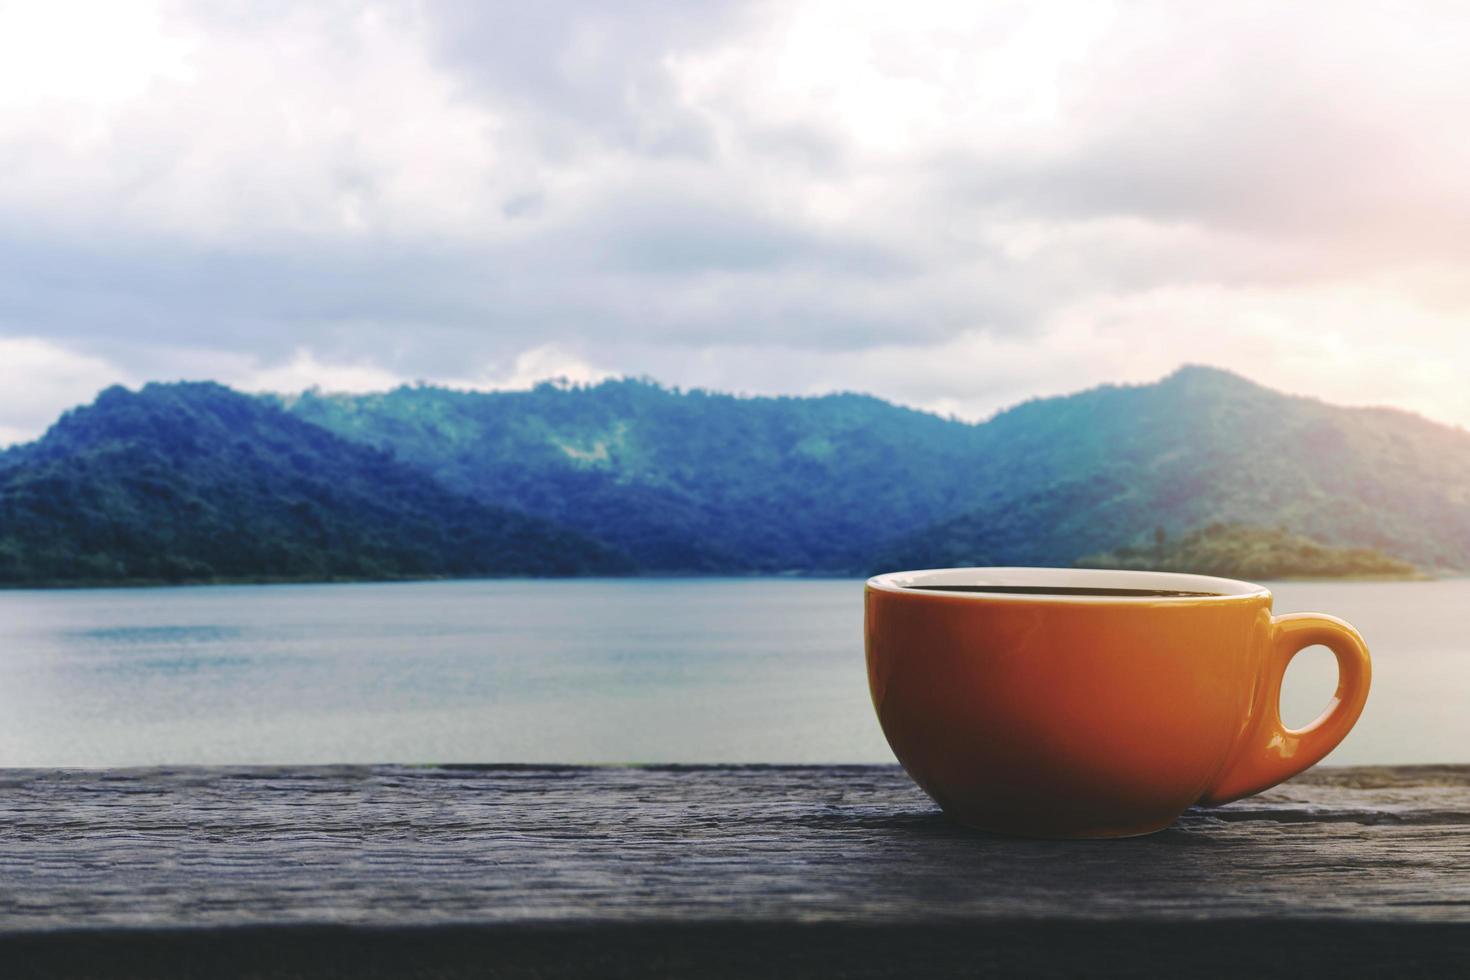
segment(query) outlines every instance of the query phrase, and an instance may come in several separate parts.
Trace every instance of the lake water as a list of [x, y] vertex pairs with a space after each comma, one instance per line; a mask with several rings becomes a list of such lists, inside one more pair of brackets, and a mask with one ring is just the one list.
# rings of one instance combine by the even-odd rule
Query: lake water
[[[848, 580], [639, 580], [501, 581], [118, 590], [0, 592], [0, 766], [99, 766], [201, 763], [500, 762], [892, 762], [868, 701], [861, 643], [862, 583]], [[1470, 762], [1470, 579], [1420, 583], [1290, 583], [1275, 586], [1277, 611], [1327, 611], [1350, 620], [1365, 634], [1375, 657], [1375, 686], [1362, 721], [1329, 761], [1339, 763]], [[1318, 648], [1299, 657], [1288, 677], [1283, 711], [1290, 722], [1306, 722], [1326, 702], [1336, 675], [1330, 655]]]

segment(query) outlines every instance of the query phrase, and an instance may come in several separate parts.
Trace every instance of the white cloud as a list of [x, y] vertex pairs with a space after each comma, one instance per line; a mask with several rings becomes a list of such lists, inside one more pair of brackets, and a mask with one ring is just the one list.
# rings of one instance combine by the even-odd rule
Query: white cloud
[[[522, 190], [500, 158], [496, 116], [487, 107], [456, 98], [453, 80], [429, 62], [423, 26], [410, 5], [286, 5], [257, 20], [212, 21], [202, 9], [173, 9], [170, 17], [148, 2], [122, 0], [81, 10], [17, 4], [0, 24], [0, 89], [0, 145], [12, 150], [0, 203], [45, 227], [163, 233], [200, 248], [261, 238], [351, 238], [386, 232], [396, 236], [473, 230], [486, 235], [504, 220], [494, 194]], [[99, 12], [107, 14], [98, 31], [119, 28], [115, 36], [77, 27]]]
[[347, 363], [324, 363], [309, 349], [297, 349], [287, 362], [244, 368], [227, 369], [216, 377], [241, 390], [255, 392], [297, 393], [315, 386], [325, 391], [358, 393], [385, 390], [404, 383], [404, 379], [369, 362]]
[[[641, 0], [523, 5], [378, 0], [231, 7], [124, 0], [104, 6], [0, 6], [0, 324], [128, 378], [210, 376], [251, 388], [374, 388], [413, 378], [483, 387], [525, 386], [543, 372], [591, 380], [611, 371], [742, 390], [858, 389], [977, 417], [1024, 396], [1161, 375], [1182, 361], [1212, 361], [1281, 387], [1351, 402], [1384, 401], [1470, 424], [1470, 404], [1453, 369], [1470, 326], [1470, 130], [1457, 124], [1470, 83], [1470, 40], [1455, 4], [1295, 4], [740, 2], [686, 8]], [[39, 424], [23, 397], [0, 388], [0, 424], [13, 433]]]
[[[255, 392], [296, 393], [315, 387], [327, 392], [357, 393], [379, 391], [426, 379], [406, 377], [380, 368], [370, 361], [326, 361], [309, 349], [300, 348], [284, 361], [269, 363], [239, 363], [193, 351], [181, 358], [190, 365], [189, 376], [213, 377], [241, 390]], [[544, 380], [557, 379], [579, 384], [590, 384], [612, 376], [611, 372], [597, 368], [583, 358], [552, 345], [543, 345], [520, 352], [505, 363], [488, 363], [469, 373], [438, 378], [437, 383], [456, 388], [474, 390], [525, 390]]]
[[576, 384], [592, 384], [612, 376], [611, 372], [598, 368], [586, 360], [555, 345], [543, 345], [522, 352], [515, 357], [508, 370], [500, 371], [488, 369], [473, 379], [450, 379], [447, 384], [456, 387], [484, 390], [527, 390], [539, 382], [550, 379], [562, 380]]
[[129, 377], [105, 361], [64, 348], [37, 337], [0, 337], [0, 445], [27, 440], [35, 437], [67, 409], [88, 401], [100, 390], [112, 384], [131, 382]]

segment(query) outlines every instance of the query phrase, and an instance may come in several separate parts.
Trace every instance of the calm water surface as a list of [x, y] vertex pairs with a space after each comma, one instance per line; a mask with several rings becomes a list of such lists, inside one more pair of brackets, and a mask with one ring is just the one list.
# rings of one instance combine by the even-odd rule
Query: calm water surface
[[[738, 580], [529, 581], [0, 592], [0, 766], [375, 762], [892, 762], [868, 701], [861, 646], [861, 583], [853, 580]], [[1277, 611], [1326, 611], [1345, 617], [1365, 633], [1375, 658], [1375, 686], [1363, 719], [1331, 763], [1470, 762], [1470, 579], [1421, 583], [1298, 583], [1275, 585]], [[1336, 676], [1330, 655], [1319, 648], [1299, 657], [1288, 678], [1283, 710], [1289, 722], [1306, 722], [1326, 702]]]

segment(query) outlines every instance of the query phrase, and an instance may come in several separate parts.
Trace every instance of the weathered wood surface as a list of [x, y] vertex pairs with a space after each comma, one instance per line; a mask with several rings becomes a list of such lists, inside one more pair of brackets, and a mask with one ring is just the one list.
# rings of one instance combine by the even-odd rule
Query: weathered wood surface
[[[1308, 965], [1343, 955], [1349, 965], [1371, 962], [1372, 950], [1427, 969], [1470, 956], [1470, 767], [1320, 769], [1252, 800], [1186, 814], [1173, 829], [1144, 839], [1098, 842], [1027, 841], [982, 835], [948, 823], [897, 767], [739, 767], [679, 768], [379, 767], [0, 772], [0, 946], [41, 975], [88, 973], [107, 950], [128, 950], [121, 963], [154, 964], [140, 975], [166, 975], [146, 951], [237, 949], [229, 963], [252, 963], [245, 951], [307, 949], [294, 960], [303, 975], [365, 975], [421, 941], [429, 964], [447, 949], [494, 949], [504, 975], [556, 975], [557, 957], [583, 956], [563, 972], [588, 970], [587, 956], [614, 956], [597, 973], [641, 975], [658, 949], [667, 968], [734, 976], [754, 937], [787, 956], [848, 957], [850, 967], [809, 969], [868, 976], [894, 972], [877, 954], [924, 934], [935, 975], [968, 963], [981, 947], [995, 970], [1061, 963], [1058, 936], [1082, 950], [1088, 937], [1166, 957], [1169, 949], [1194, 961], [1214, 944], [1234, 969], [1261, 944], [1280, 955], [1321, 936]], [[465, 976], [459, 960], [422, 975]], [[170, 933], [200, 926], [239, 927], [231, 933]], [[723, 974], [697, 957], [719, 948]], [[618, 958], [608, 950], [636, 948], [647, 955]]]

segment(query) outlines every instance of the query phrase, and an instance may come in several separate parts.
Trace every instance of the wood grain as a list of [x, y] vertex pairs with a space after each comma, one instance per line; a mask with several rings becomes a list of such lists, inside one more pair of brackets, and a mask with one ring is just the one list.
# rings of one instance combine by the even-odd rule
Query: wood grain
[[[1133, 841], [1049, 842], [992, 837], [951, 825], [897, 767], [854, 767], [366, 767], [72, 771], [0, 770], [0, 945], [44, 975], [68, 975], [62, 961], [108, 950], [179, 950], [206, 934], [215, 952], [267, 933], [277, 949], [365, 949], [414, 928], [481, 949], [521, 949], [533, 970], [505, 975], [552, 975], [555, 957], [654, 942], [672, 957], [682, 941], [694, 952], [725, 947], [720, 963], [737, 965], [754, 934], [795, 956], [824, 948], [850, 956], [884, 936], [931, 934], [930, 951], [950, 948], [972, 967], [976, 937], [985, 936], [997, 970], [1001, 947], [1033, 945], [1031, 964], [1059, 961], [1053, 935], [1108, 937], [1112, 945], [1159, 933], [1149, 948], [1193, 957], [1216, 942], [1222, 954], [1281, 929], [1280, 941], [1319, 932], [1360, 966], [1365, 943], [1402, 958], [1407, 934], [1436, 937], [1416, 955], [1470, 956], [1470, 767], [1319, 769], [1258, 797], [1215, 810], [1191, 810], [1169, 831]], [[393, 962], [391, 943], [355, 971]], [[869, 950], [843, 976], [881, 966]], [[422, 975], [459, 976], [455, 962]], [[600, 972], [630, 963], [613, 955]], [[204, 926], [229, 932], [178, 933]]]

